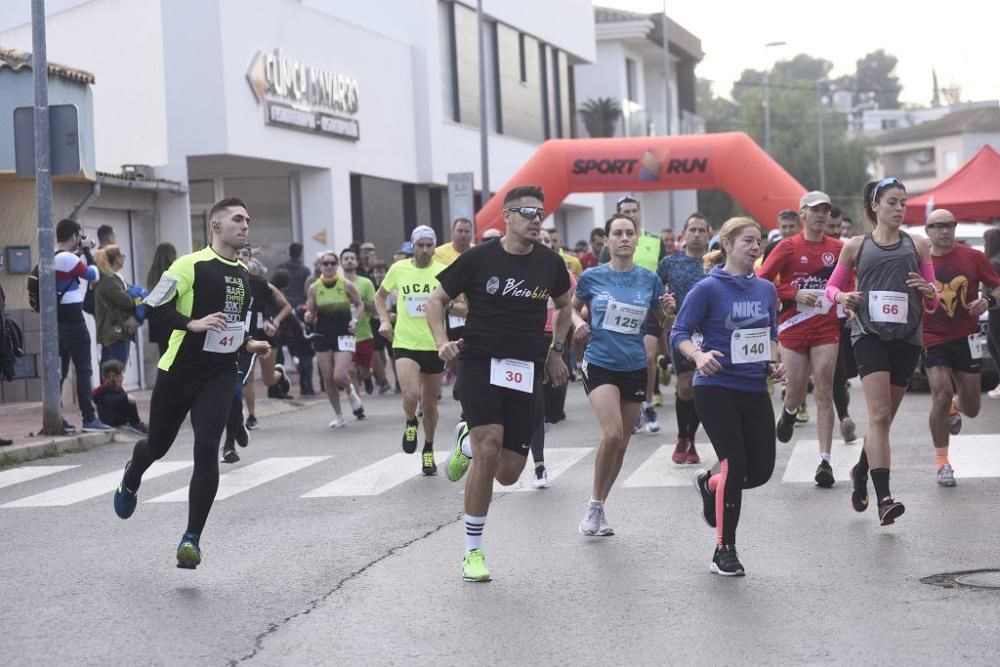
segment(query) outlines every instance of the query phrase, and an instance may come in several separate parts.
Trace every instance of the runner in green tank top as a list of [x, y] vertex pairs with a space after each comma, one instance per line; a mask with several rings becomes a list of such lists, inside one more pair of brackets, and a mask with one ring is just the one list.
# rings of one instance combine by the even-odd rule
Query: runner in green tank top
[[335, 413], [335, 419], [329, 423], [332, 429], [345, 426], [340, 404], [340, 391], [345, 391], [350, 401], [352, 410], [357, 419], [364, 419], [364, 410], [360, 399], [350, 380], [349, 373], [356, 344], [355, 336], [356, 326], [355, 313], [361, 309], [362, 301], [357, 288], [349, 281], [337, 274], [339, 260], [336, 252], [328, 251], [320, 257], [321, 277], [308, 287], [305, 319], [315, 330], [311, 337], [328, 398]]
[[[402, 442], [403, 452], [412, 453], [416, 451], [418, 424], [416, 413], [418, 402], [423, 409], [425, 441], [422, 453], [422, 470], [425, 475], [435, 475], [437, 467], [433, 455], [433, 442], [438, 419], [437, 404], [441, 386], [444, 363], [437, 354], [437, 348], [427, 320], [427, 303], [431, 294], [438, 286], [437, 274], [446, 267], [433, 259], [437, 240], [435, 232], [429, 227], [421, 225], [414, 230], [411, 236], [414, 258], [401, 260], [391, 266], [375, 297], [375, 305], [381, 321], [380, 334], [392, 342], [397, 374], [403, 393], [403, 409], [406, 420]], [[394, 327], [389, 317], [386, 300], [393, 290], [398, 290], [397, 319]]]

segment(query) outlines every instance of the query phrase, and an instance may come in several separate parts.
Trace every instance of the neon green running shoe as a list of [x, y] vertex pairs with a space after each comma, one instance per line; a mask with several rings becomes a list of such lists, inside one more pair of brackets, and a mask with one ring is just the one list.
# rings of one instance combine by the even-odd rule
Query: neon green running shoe
[[463, 454], [462, 449], [462, 441], [469, 436], [469, 429], [466, 422], [462, 421], [457, 424], [455, 428], [455, 446], [446, 463], [446, 476], [449, 480], [454, 482], [460, 480], [464, 475], [468, 469], [471, 463], [471, 459]]
[[463, 562], [463, 577], [465, 581], [476, 582], [487, 582], [491, 580], [491, 576], [485, 565], [485, 557], [481, 549], [475, 549], [466, 553]]
[[177, 567], [184, 569], [194, 569], [201, 563], [201, 555], [199, 543], [199, 536], [189, 533], [185, 533], [182, 537], [177, 549]]

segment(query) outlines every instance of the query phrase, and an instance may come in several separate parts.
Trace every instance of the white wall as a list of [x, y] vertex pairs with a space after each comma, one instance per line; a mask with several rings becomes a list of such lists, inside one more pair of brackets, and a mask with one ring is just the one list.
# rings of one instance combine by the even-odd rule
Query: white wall
[[[167, 162], [166, 111], [163, 50], [159, 0], [102, 0], [79, 4], [63, 11], [54, 11], [74, 3], [50, 1], [46, 26], [48, 60], [68, 66], [94, 73], [95, 150], [97, 170], [117, 173], [124, 163], [161, 165]], [[0, 46], [32, 51], [31, 24], [0, 31]], [[13, 10], [16, 5], [27, 6], [31, 3], [4, 1], [0, 26], [6, 26], [23, 15]], [[101, 119], [113, 119], [102, 124]]]

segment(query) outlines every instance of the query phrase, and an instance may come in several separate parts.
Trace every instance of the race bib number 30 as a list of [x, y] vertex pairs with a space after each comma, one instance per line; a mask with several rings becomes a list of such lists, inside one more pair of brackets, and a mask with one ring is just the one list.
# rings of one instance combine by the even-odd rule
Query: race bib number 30
[[207, 352], [218, 353], [232, 353], [238, 350], [243, 343], [244, 337], [244, 322], [228, 322], [225, 330], [221, 332], [212, 330], [206, 331], [205, 341], [202, 349]]
[[875, 322], [898, 323], [906, 323], [908, 314], [908, 295], [902, 292], [882, 291], [870, 291], [869, 296], [868, 310], [870, 319]]
[[646, 317], [647, 307], [635, 306], [618, 302], [610, 299], [603, 319], [602, 327], [606, 330], [614, 332], [633, 335], [638, 333]]
[[407, 309], [408, 315], [412, 318], [426, 318], [427, 314], [427, 304], [429, 297], [427, 296], [409, 296], [407, 299]]
[[733, 332], [731, 338], [731, 359], [733, 364], [740, 364], [770, 361], [770, 328], [760, 328], [738, 329]]
[[515, 359], [494, 359], [491, 362], [490, 383], [496, 386], [512, 389], [527, 393], [533, 393], [534, 363]]

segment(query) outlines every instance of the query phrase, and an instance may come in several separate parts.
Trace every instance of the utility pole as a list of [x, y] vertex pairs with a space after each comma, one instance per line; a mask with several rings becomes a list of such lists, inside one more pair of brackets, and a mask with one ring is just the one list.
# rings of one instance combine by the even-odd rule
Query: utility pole
[[[672, 134], [672, 107], [671, 62], [669, 50], [669, 40], [668, 19], [666, 9], [666, 0], [662, 2], [662, 24], [664, 59], [665, 107], [665, 129], [668, 136]], [[675, 229], [674, 219], [675, 215], [674, 190], [668, 190], [669, 222], [670, 229]]]
[[39, 288], [41, 331], [43, 420], [42, 431], [48, 435], [63, 435], [60, 401], [61, 381], [54, 265], [54, 233], [52, 221], [52, 189], [47, 71], [47, 61], [44, 0], [32, 0], [32, 57], [31, 61], [34, 89], [34, 132], [36, 199], [38, 222]]
[[[479, 59], [479, 122], [481, 153], [481, 201], [480, 208], [485, 205], [490, 196], [489, 179], [488, 138], [488, 122], [485, 65], [486, 56], [484, 19], [481, 0], [477, 0], [478, 45]], [[477, 233], [474, 227], [473, 234]]]
[[826, 192], [825, 148], [824, 131], [823, 119], [824, 113], [824, 97], [822, 91], [822, 82], [817, 82], [818, 96], [818, 122], [817, 124], [818, 132], [819, 188], [821, 191]]

